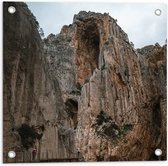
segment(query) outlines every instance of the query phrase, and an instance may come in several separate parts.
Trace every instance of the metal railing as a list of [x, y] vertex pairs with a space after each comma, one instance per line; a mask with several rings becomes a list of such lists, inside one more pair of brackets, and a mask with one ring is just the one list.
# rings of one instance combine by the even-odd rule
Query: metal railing
[[55, 153], [47, 151], [44, 154], [44, 152], [39, 155], [41, 156], [38, 156], [38, 153], [34, 158], [31, 152], [23, 151], [21, 152], [16, 152], [16, 156], [14, 158], [10, 158], [8, 155], [8, 152], [4, 152], [3, 155], [3, 163], [26, 163], [43, 162], [75, 162], [80, 161], [81, 158], [79, 154], [77, 154], [71, 157], [58, 157], [58, 158], [54, 155]]

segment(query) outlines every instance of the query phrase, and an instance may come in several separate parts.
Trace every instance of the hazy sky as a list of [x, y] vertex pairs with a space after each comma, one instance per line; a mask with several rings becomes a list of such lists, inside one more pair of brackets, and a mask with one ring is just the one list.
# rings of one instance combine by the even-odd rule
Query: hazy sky
[[[162, 4], [140, 3], [109, 3], [86, 3], [82, 2], [78, 3], [66, 2], [67, 3], [55, 2], [31, 2], [27, 3], [29, 8], [36, 17], [40, 25], [43, 29], [46, 37], [51, 33], [56, 34], [60, 32], [62, 26], [71, 24], [73, 20], [73, 16], [81, 11], [81, 10], [98, 12], [105, 13], [103, 12], [109, 13], [109, 15], [118, 20], [117, 22], [126, 33], [128, 34], [129, 40], [133, 42], [136, 48], [142, 47], [146, 45], [154, 44], [157, 42], [162, 46], [165, 42], [166, 38], [166, 34], [167, 26], [166, 28], [167, 14], [166, 16], [167, 10], [166, 5]], [[154, 12], [157, 8], [162, 10], [161, 16], [156, 16]]]

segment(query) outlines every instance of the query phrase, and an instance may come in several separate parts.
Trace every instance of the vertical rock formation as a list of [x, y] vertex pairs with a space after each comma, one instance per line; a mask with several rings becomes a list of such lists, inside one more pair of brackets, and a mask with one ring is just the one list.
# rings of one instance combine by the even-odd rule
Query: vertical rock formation
[[[63, 159], [78, 158], [80, 153], [84, 161], [103, 161], [126, 160], [166, 160], [166, 45], [162, 47], [157, 44], [154, 46], [147, 46], [141, 49], [135, 50], [130, 43], [126, 34], [119, 26], [114, 19], [107, 14], [81, 11], [79, 14], [74, 16], [73, 24], [63, 26], [60, 33], [56, 35], [52, 34], [42, 41], [38, 33], [37, 24], [31, 13], [23, 3], [4, 3], [4, 114], [4, 151], [8, 151], [12, 149], [20, 151], [30, 151], [35, 144], [38, 148], [38, 159], [42, 160], [49, 159]], [[26, 125], [35, 136], [31, 138], [22, 138], [23, 124]], [[16, 6], [17, 11], [14, 15], [10, 15], [7, 11], [9, 5]], [[162, 149], [163, 154], [160, 159], [153, 154], [156, 148]], [[10, 141], [14, 141], [14, 135], [18, 137], [15, 145]]]
[[[54, 66], [55, 70], [53, 76], [59, 77], [59, 83], [62, 89], [65, 94], [63, 98], [65, 102], [70, 99], [78, 102], [78, 122], [76, 132], [76, 146], [82, 154], [86, 161], [121, 160], [147, 160], [158, 159], [152, 157], [156, 148], [162, 148], [163, 152], [163, 160], [166, 156], [166, 150], [162, 147], [166, 147], [166, 137], [165, 133], [166, 129], [165, 110], [166, 106], [165, 102], [166, 96], [166, 62], [165, 58], [166, 54], [166, 46], [162, 47], [158, 46], [148, 46], [139, 50], [135, 50], [129, 42], [127, 36], [111, 17], [107, 14], [102, 14], [82, 11], [77, 15], [75, 15], [73, 23], [62, 28], [61, 33], [55, 36], [51, 34], [45, 41], [45, 51], [49, 66]], [[62, 50], [59, 49], [62, 45]], [[66, 71], [64, 74], [62, 71]]]
[[[73, 131], [70, 130], [73, 122], [69, 118], [68, 114], [65, 111], [65, 105], [62, 98], [62, 93], [56, 77], [52, 78], [51, 73], [43, 59], [43, 44], [38, 32], [38, 23], [27, 7], [27, 5], [23, 3], [14, 3], [4, 3], [4, 81], [4, 96], [3, 100], [4, 110], [4, 117], [3, 121], [4, 131], [4, 153], [14, 150], [18, 155], [16, 160], [22, 160], [31, 161], [30, 156], [33, 148], [36, 144], [38, 151], [38, 159], [63, 158], [73, 157], [77, 153], [74, 149], [73, 136]], [[8, 7], [13, 5], [16, 9], [16, 13], [12, 14], [8, 13]], [[58, 134], [58, 128], [62, 131], [61, 135]], [[4, 161], [6, 161], [6, 154], [4, 154]], [[64, 138], [67, 134], [69, 138]], [[22, 157], [22, 155], [21, 151], [25, 154]], [[63, 130], [69, 129], [67, 132]]]

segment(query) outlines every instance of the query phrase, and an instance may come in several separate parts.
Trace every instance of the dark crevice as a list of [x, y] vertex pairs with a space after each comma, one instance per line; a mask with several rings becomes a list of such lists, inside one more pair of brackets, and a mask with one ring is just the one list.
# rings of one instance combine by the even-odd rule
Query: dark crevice
[[152, 118], [153, 132], [155, 138], [158, 138], [160, 136], [161, 132], [159, 131], [161, 131], [162, 123], [161, 111], [160, 104], [160, 97], [153, 106]]
[[77, 125], [77, 120], [78, 106], [78, 102], [72, 99], [68, 99], [65, 104], [66, 108], [66, 112], [67, 112], [69, 117], [73, 120], [74, 126], [75, 129]]
[[100, 53], [99, 47], [100, 39], [99, 30], [96, 23], [93, 21], [89, 21], [84, 25], [78, 28], [77, 36], [78, 44], [76, 63], [78, 70], [78, 78], [77, 82], [78, 82], [82, 85], [89, 80], [89, 79], [93, 73], [93, 71], [98, 67], [99, 51]]
[[[161, 114], [160, 101], [160, 97], [156, 103], [155, 103], [153, 107], [152, 117], [152, 121], [153, 131], [152, 129], [154, 136], [154, 138], [156, 138], [157, 141], [159, 138], [160, 138], [161, 134], [162, 121]], [[161, 149], [161, 139], [158, 143], [158, 140], [157, 143], [157, 144], [154, 150], [153, 149], [153, 153], [150, 156], [149, 160], [153, 161], [160, 160], [164, 159], [164, 157], [160, 156], [156, 156], [155, 153], [155, 149], [158, 149], [156, 148]]]

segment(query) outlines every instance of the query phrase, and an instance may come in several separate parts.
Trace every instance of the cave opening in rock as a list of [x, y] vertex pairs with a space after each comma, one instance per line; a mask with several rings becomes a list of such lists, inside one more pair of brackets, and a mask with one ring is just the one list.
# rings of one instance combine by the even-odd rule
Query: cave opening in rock
[[76, 128], [77, 124], [77, 120], [78, 106], [78, 102], [72, 99], [68, 99], [65, 104], [67, 113], [68, 113], [68, 116], [73, 120], [74, 128]]
[[90, 20], [84, 24], [82, 24], [82, 26], [78, 28], [77, 35], [78, 44], [76, 61], [78, 77], [78, 79], [77, 81], [82, 85], [87, 82], [93, 73], [93, 70], [94, 72], [95, 68], [98, 68], [99, 50], [100, 38], [99, 30], [97, 25], [94, 21]]

